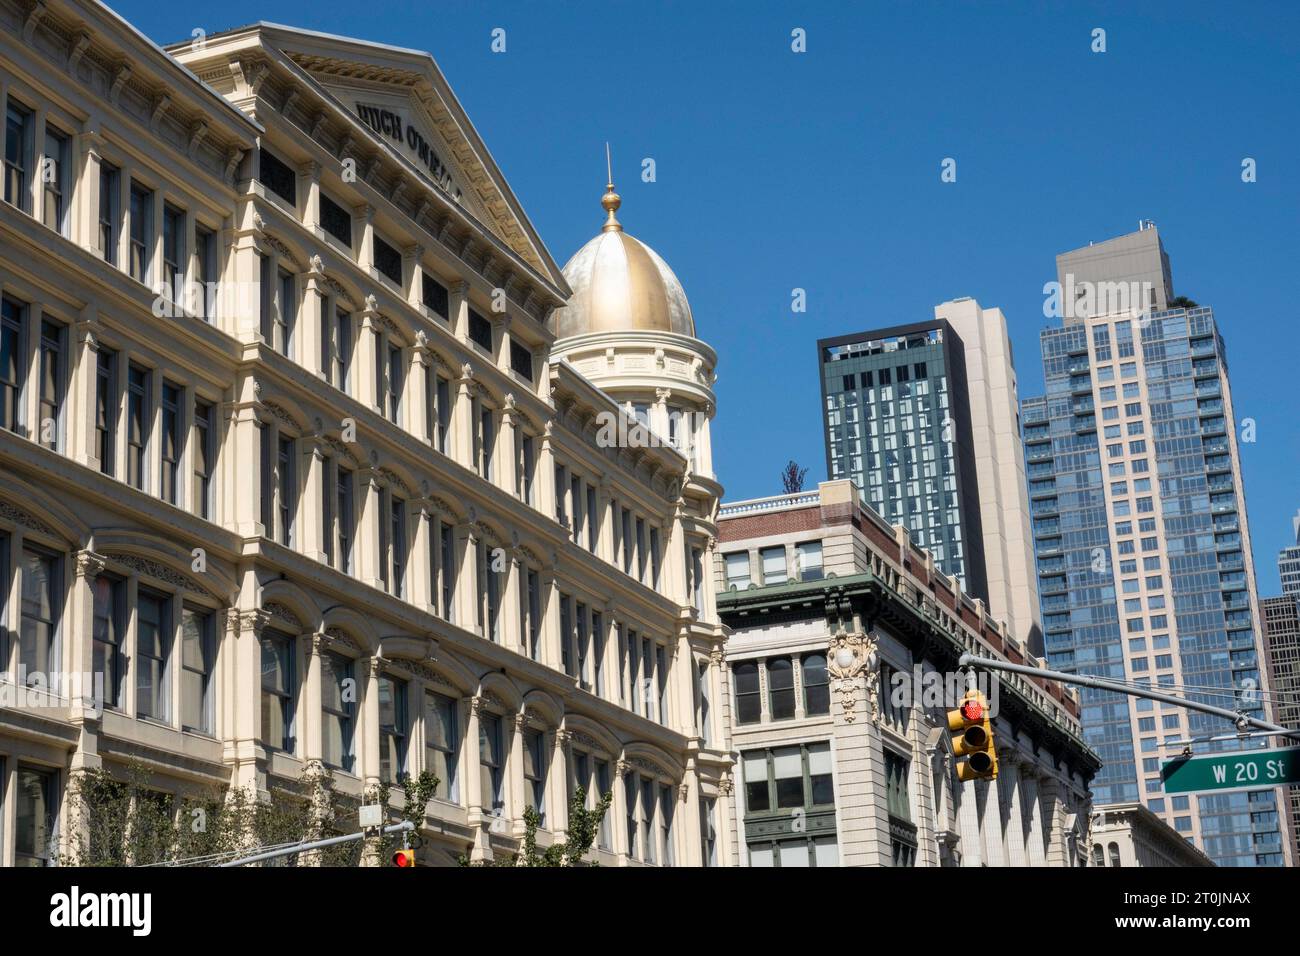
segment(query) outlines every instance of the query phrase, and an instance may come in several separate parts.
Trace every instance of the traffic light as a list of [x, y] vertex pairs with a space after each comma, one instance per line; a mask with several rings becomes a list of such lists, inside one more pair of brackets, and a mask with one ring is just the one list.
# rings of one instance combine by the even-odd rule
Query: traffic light
[[984, 779], [994, 779], [997, 775], [997, 763], [993, 729], [987, 702], [983, 694], [977, 690], [968, 690], [959, 707], [947, 713], [948, 726], [951, 733], [953, 750], [958, 759], [957, 777], [962, 782]]
[[394, 851], [391, 858], [391, 865], [400, 868], [411, 868], [415, 866], [415, 850], [407, 848], [402, 848]]

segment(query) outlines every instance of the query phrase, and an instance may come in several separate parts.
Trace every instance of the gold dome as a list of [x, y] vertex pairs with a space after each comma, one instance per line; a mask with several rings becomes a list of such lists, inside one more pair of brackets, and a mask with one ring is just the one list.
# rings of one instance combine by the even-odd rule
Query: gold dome
[[565, 265], [563, 272], [573, 294], [565, 306], [554, 313], [557, 339], [588, 333], [631, 330], [671, 332], [694, 337], [695, 331], [691, 310], [680, 282], [664, 260], [648, 246], [624, 232], [615, 215], [622, 203], [611, 182], [601, 200], [608, 216], [601, 233], [584, 245]]

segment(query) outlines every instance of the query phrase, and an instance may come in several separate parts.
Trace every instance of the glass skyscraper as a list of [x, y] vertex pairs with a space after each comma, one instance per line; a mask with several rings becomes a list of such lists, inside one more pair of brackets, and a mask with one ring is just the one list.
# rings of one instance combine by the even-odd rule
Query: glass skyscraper
[[972, 595], [987, 598], [973, 442], [959, 438], [971, 433], [962, 343], [947, 321], [937, 320], [818, 341], [829, 479], [852, 479], [869, 505], [888, 521], [906, 526], [914, 542], [932, 552], [936, 565]]
[[[1139, 314], [1139, 310], [1075, 317], [1040, 334], [1047, 396], [1022, 402], [1022, 424], [1045, 645], [1051, 668], [1138, 682], [1263, 718], [1268, 680], [1263, 668], [1257, 602], [1224, 344], [1210, 309], [1194, 307]], [[1183, 742], [1232, 730], [1224, 719], [1158, 703], [1083, 688], [1085, 737], [1105, 762], [1092, 787], [1095, 804], [1141, 800], [1221, 866], [1282, 865], [1284, 856], [1278, 789], [1192, 795], [1165, 795], [1159, 766], [1183, 750]], [[1268, 745], [1264, 737], [1243, 742], [1196, 743], [1195, 753]]]

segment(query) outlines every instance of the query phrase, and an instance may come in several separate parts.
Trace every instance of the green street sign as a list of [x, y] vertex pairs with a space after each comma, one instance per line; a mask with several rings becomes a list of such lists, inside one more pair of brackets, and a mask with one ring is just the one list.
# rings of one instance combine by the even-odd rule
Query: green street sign
[[1238, 752], [1179, 758], [1165, 763], [1160, 770], [1165, 793], [1184, 793], [1210, 790], [1243, 789], [1300, 783], [1300, 747], [1243, 752]]

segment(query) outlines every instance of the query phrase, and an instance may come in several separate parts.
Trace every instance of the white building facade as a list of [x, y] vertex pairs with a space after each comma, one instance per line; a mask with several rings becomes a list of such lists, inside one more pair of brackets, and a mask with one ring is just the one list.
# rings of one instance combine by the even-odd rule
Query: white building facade
[[[36, 675], [98, 674], [101, 694], [47, 691], [0, 703], [0, 865], [46, 865], [66, 859], [79, 818], [70, 793], [78, 772], [143, 762], [158, 793], [174, 798], [230, 787], [291, 798], [325, 771], [338, 798], [352, 802], [427, 768], [441, 779], [424, 817], [421, 863], [489, 859], [518, 850], [526, 806], [544, 814], [539, 844], [563, 840], [572, 788], [614, 795], [592, 857], [607, 865], [727, 865], [734, 857], [725, 724], [701, 702], [723, 696], [722, 641], [706, 562], [719, 495], [707, 444], [715, 357], [689, 326], [619, 389], [558, 359], [556, 311], [572, 292], [429, 55], [261, 23], [162, 51], [102, 5], [56, 0], [34, 8], [0, 2], [6, 203], [0, 206], [0, 289], [4, 304], [3, 426], [0, 430], [0, 670], [10, 689], [41, 690]], [[689, 439], [640, 447], [600, 439], [602, 421], [634, 422], [641, 395], [695, 416]], [[643, 357], [635, 335], [602, 346], [611, 368]]]
[[723, 505], [719, 521], [718, 599], [721, 617], [731, 631], [726, 646], [727, 712], [740, 769], [734, 812], [742, 866], [1085, 866], [1091, 779], [1100, 763], [1080, 737], [1077, 697], [1048, 679], [1005, 678], [985, 687], [993, 707], [999, 776], [994, 781], [957, 782], [946, 716], [966, 688], [956, 663], [963, 652], [1023, 663], [1030, 659], [1023, 645], [912, 543], [902, 525], [891, 526], [863, 504], [855, 484], [845, 480], [823, 483], [814, 491]]

